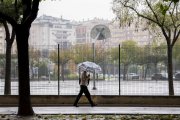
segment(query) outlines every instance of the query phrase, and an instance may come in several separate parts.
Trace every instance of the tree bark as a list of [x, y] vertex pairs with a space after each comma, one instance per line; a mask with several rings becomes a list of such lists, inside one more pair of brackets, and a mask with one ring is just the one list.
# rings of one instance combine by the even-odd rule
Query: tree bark
[[168, 75], [168, 79], [169, 85], [168, 83], [169, 87], [169, 95], [172, 96], [174, 95], [174, 91], [173, 82], [173, 70], [172, 57], [172, 46], [171, 45], [167, 45], [168, 49], [167, 48], [168, 58], [168, 67], [167, 65], [168, 69], [167, 67]]
[[10, 95], [11, 93], [11, 50], [13, 42], [14, 42], [15, 34], [14, 30], [12, 28], [11, 38], [10, 35], [9, 28], [7, 22], [7, 21], [1, 19], [0, 21], [1, 21], [3, 25], [5, 30], [6, 36], [5, 41], [6, 39], [6, 59], [5, 68], [6, 66], [5, 73], [5, 78], [4, 93], [6, 95]]
[[18, 115], [23, 116], [29, 116], [34, 114], [34, 112], [31, 105], [30, 92], [30, 86], [29, 69], [29, 59], [28, 48], [28, 44], [29, 32], [30, 26], [26, 26], [22, 24], [21, 25], [17, 25], [16, 30], [16, 39], [17, 43], [18, 59], [18, 63], [19, 75], [18, 73], [19, 79], [19, 102], [18, 111]]
[[155, 62], [154, 65], [155, 69], [155, 73], [158, 73], [157, 64], [157, 62]]
[[5, 79], [4, 94], [6, 95], [10, 95], [11, 93], [11, 78], [10, 80], [11, 74], [11, 53], [12, 43], [11, 45], [8, 41], [7, 43], [6, 50], [6, 66], [5, 75]]
[[146, 66], [144, 78], [146, 79], [148, 70], [149, 68], [149, 64], [146, 65]]
[[124, 64], [123, 75], [123, 80], [129, 79], [128, 78], [127, 74], [128, 68], [128, 64]]

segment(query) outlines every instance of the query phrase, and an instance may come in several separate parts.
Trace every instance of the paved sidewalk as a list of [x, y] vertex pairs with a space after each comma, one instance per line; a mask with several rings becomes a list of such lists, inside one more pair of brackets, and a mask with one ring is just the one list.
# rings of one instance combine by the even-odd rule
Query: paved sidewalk
[[[35, 113], [38, 114], [180, 114], [180, 107], [97, 107], [99, 106], [95, 107], [67, 107], [61, 106], [63, 107], [33, 107]], [[0, 114], [16, 114], [18, 108], [16, 107], [0, 107]]]

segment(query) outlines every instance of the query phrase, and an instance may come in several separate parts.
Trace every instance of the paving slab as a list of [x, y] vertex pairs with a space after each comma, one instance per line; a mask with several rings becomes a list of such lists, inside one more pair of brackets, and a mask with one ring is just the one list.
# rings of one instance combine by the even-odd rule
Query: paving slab
[[[66, 107], [62, 106], [64, 107], [33, 107], [35, 113], [38, 114], [180, 114], [180, 107], [89, 107], [85, 106], [81, 107]], [[17, 107], [0, 107], [0, 114], [16, 114], [18, 109]]]

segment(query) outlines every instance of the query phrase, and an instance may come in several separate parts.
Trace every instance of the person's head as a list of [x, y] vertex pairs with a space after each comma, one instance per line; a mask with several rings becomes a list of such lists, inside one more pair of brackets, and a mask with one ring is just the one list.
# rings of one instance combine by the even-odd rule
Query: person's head
[[90, 80], [90, 74], [89, 74], [87, 76]]
[[87, 71], [85, 71], [82, 73], [86, 75], [87, 73]]

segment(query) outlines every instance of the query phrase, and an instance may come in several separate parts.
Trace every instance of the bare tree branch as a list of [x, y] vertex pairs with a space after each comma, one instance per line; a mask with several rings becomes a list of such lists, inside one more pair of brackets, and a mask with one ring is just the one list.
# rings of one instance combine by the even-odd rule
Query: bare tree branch
[[178, 24], [176, 28], [178, 29], [180, 26], [180, 24]]
[[1, 20], [2, 23], [6, 32], [5, 31], [6, 36], [5, 41], [6, 39], [7, 43], [10, 38], [10, 34], [7, 23], [5, 20]]
[[16, 36], [15, 31], [13, 27], [11, 35], [11, 40], [12, 44], [15, 38], [15, 34]]
[[180, 30], [179, 29], [178, 33], [177, 33], [175, 38], [173, 39], [172, 46], [174, 46], [174, 45], [178, 39], [178, 38], [180, 34]]
[[16, 16], [15, 17], [16, 22], [17, 21], [19, 17], [18, 16], [18, 0], [15, 0], [14, 7]]
[[38, 12], [39, 8], [38, 10], [39, 6], [39, 4], [40, 0], [33, 0], [31, 12], [27, 18], [25, 22], [29, 25], [36, 19]]
[[154, 15], [154, 16], [156, 19], [156, 21], [160, 23], [156, 13], [155, 12], [152, 8], [152, 7], [149, 2], [150, 1], [146, 0], [147, 4]]
[[[168, 6], [168, 9], [170, 9], [170, 7], [173, 2], [172, 0]], [[163, 18], [163, 25], [164, 25], [166, 13]]]
[[176, 14], [176, 19], [179, 20], [179, 15], [177, 14], [179, 14], [178, 10], [179, 4], [177, 4], [176, 7], [176, 12], [175, 16]]
[[171, 13], [169, 10], [169, 12], [170, 16], [173, 23], [172, 26], [173, 24], [174, 28], [176, 28], [175, 23], [173, 16], [173, 15], [175, 8], [175, 4]]
[[154, 20], [146, 16], [144, 16], [144, 15], [139, 13], [136, 9], [131, 6], [129, 6], [125, 4], [120, 1], [123, 6], [129, 8], [134, 11], [137, 15], [141, 17], [151, 21], [155, 23], [160, 26], [161, 26], [161, 24]]
[[168, 45], [170, 44], [169, 38], [164, 28], [162, 26], [161, 29], [163, 33], [163, 35], [164, 35], [166, 39], [165, 39]]
[[22, 0], [23, 10], [23, 17], [22, 24], [25, 20], [26, 22], [26, 20], [29, 15], [31, 11], [32, 0]]

